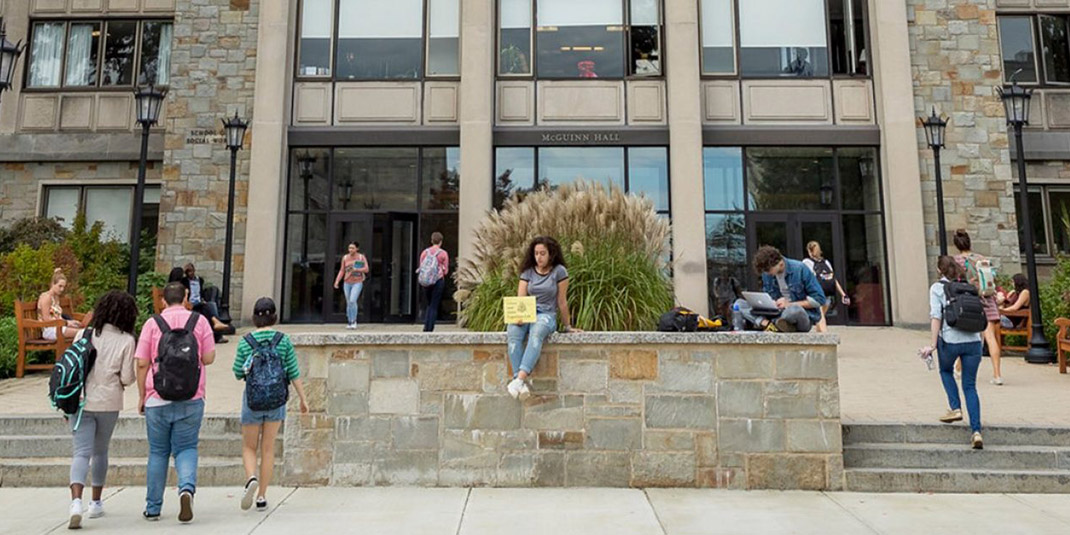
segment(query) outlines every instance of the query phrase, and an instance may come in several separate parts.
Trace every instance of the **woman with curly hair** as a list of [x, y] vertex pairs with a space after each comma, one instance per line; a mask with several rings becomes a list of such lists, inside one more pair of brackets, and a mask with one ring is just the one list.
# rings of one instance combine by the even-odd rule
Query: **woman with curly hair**
[[[88, 518], [96, 518], [103, 515], [102, 496], [108, 465], [108, 447], [123, 404], [124, 389], [136, 381], [134, 362], [135, 342], [134, 335], [137, 316], [137, 307], [134, 299], [128, 293], [113, 290], [101, 297], [95, 306], [90, 330], [91, 342], [96, 351], [96, 359], [86, 377], [84, 386], [85, 402], [80, 422], [76, 427], [72, 418], [73, 440], [73, 457], [70, 472], [70, 486], [72, 501], [69, 513], [69, 528], [76, 529], [80, 527], [84, 511], [81, 498], [92, 466], [92, 499], [88, 507]], [[87, 329], [79, 332], [79, 338], [87, 335]]]

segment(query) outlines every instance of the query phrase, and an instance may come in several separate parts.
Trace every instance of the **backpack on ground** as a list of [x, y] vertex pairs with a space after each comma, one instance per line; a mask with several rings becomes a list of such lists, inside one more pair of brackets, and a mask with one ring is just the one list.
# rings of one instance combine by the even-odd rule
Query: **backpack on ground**
[[85, 382], [95, 363], [97, 353], [92, 342], [92, 328], [88, 328], [82, 337], [65, 350], [60, 360], [56, 362], [52, 370], [49, 382], [49, 399], [53, 408], [62, 411], [67, 417], [78, 413], [78, 419], [75, 424], [74, 429], [80, 424], [81, 412], [85, 402]]
[[658, 330], [662, 332], [695, 332], [698, 328], [699, 316], [694, 312], [684, 307], [677, 307], [661, 315], [659, 321]]
[[438, 254], [442, 249], [432, 252], [431, 247], [425, 250], [424, 257], [417, 271], [418, 275], [418, 283], [424, 287], [429, 287], [434, 285], [442, 278], [438, 261]]
[[943, 308], [943, 321], [949, 326], [957, 330], [973, 333], [983, 332], [987, 327], [988, 323], [981, 300], [976, 287], [968, 282], [959, 280], [943, 282], [945, 297], [945, 304]]
[[201, 315], [193, 311], [182, 329], [172, 329], [160, 315], [153, 315], [161, 333], [157, 349], [157, 355], [153, 364], [153, 387], [162, 399], [170, 401], [185, 401], [193, 398], [197, 392], [199, 385], [201, 370], [199, 347], [194, 330]]
[[245, 390], [246, 402], [249, 409], [258, 411], [273, 410], [286, 404], [288, 400], [289, 390], [289, 381], [282, 359], [277, 350], [278, 346], [284, 335], [277, 331], [272, 339], [264, 342], [258, 342], [251, 333], [245, 335], [244, 340], [253, 350], [244, 364], [246, 385]]
[[996, 293], [996, 269], [991, 263], [989, 259], [974, 254], [970, 254], [965, 257], [964, 261], [968, 276], [970, 280], [975, 282], [979, 295], [983, 297], [993, 297]]

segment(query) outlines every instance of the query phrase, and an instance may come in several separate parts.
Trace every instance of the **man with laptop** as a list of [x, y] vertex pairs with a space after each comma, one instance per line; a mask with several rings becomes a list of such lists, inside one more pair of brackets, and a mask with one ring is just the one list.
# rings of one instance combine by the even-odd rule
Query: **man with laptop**
[[736, 330], [743, 330], [748, 322], [754, 329], [776, 332], [807, 332], [821, 319], [820, 306], [827, 300], [815, 275], [800, 261], [784, 258], [776, 248], [763, 245], [754, 256], [754, 268], [761, 274], [763, 292], [743, 292], [743, 298], [736, 301], [733, 309], [733, 324]]

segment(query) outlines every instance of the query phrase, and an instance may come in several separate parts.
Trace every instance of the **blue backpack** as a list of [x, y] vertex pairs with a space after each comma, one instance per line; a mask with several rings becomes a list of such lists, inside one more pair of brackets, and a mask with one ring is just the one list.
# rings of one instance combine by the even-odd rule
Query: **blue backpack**
[[49, 383], [49, 399], [53, 408], [62, 411], [66, 418], [77, 413], [78, 417], [73, 429], [78, 429], [85, 400], [84, 389], [86, 380], [94, 365], [97, 354], [92, 342], [92, 328], [87, 328], [82, 337], [67, 348], [60, 360], [53, 367]]
[[277, 331], [271, 340], [264, 342], [258, 342], [251, 333], [245, 335], [244, 340], [252, 349], [252, 353], [244, 365], [246, 386], [246, 402], [249, 409], [258, 411], [273, 410], [285, 405], [288, 401], [289, 389], [289, 380], [281, 357], [278, 353], [278, 346], [284, 335]]

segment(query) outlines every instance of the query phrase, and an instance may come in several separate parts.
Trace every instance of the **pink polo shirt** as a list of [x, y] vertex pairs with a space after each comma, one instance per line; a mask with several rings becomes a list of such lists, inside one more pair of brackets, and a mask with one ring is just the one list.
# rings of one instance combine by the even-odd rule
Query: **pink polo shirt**
[[[150, 370], [146, 379], [146, 406], [157, 406], [169, 403], [160, 397], [154, 389], [152, 365], [156, 358], [161, 334], [160, 330], [154, 319], [150, 318], [142, 328], [136, 350], [135, 358], [150, 361]], [[205, 382], [206, 378], [202, 355], [215, 350], [214, 334], [208, 320], [202, 315], [194, 328], [194, 335], [198, 343], [199, 354], [202, 358], [202, 363], [198, 389], [192, 400], [203, 399], [205, 395]], [[161, 312], [161, 316], [172, 329], [180, 329], [184, 327], [191, 313], [179, 304], [167, 308]]]

